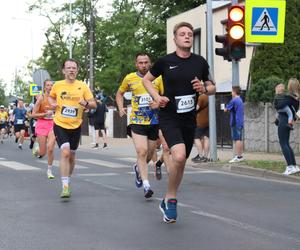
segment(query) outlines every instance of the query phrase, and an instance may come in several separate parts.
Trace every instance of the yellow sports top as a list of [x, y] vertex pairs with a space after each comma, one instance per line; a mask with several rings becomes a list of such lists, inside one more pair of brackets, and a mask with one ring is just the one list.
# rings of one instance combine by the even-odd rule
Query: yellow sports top
[[[150, 125], [154, 124], [158, 124], [158, 110], [154, 110], [149, 107], [149, 102], [153, 100], [152, 98], [145, 88], [142, 82], [142, 77], [136, 71], [127, 75], [124, 79], [119, 88], [119, 91], [123, 93], [128, 91], [132, 92], [132, 101], [131, 99], [132, 110], [130, 116], [130, 124]], [[160, 75], [153, 83], [155, 89], [161, 94], [163, 93], [163, 83]]]
[[77, 80], [73, 83], [66, 83], [64, 79], [63, 81], [58, 81], [54, 84], [50, 93], [50, 97], [56, 100], [57, 104], [54, 117], [54, 123], [64, 128], [69, 129], [76, 129], [81, 125], [82, 121], [82, 116], [84, 107], [78, 103], [82, 100], [88, 100], [93, 99], [93, 95], [91, 91], [88, 86], [84, 83]]

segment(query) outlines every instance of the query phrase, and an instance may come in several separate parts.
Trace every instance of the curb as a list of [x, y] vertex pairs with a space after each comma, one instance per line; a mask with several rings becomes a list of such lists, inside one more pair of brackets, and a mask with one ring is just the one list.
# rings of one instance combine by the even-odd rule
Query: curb
[[289, 182], [296, 183], [300, 184], [300, 176], [284, 176], [283, 174], [268, 170], [250, 167], [245, 165], [227, 164], [222, 165], [214, 163], [202, 163], [200, 164], [194, 163], [187, 165], [193, 168], [196, 168], [208, 170], [213, 170], [226, 172], [230, 172], [251, 176], [260, 177], [262, 178]]

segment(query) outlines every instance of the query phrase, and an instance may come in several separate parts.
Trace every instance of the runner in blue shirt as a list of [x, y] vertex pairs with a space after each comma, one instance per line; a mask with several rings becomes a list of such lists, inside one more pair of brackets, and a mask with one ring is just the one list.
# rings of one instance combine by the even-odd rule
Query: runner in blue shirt
[[13, 111], [13, 113], [14, 129], [16, 138], [15, 142], [18, 143], [18, 148], [21, 149], [22, 149], [22, 145], [24, 140], [25, 128], [25, 122], [27, 111], [24, 106], [23, 100], [20, 100], [19, 98], [17, 106]]

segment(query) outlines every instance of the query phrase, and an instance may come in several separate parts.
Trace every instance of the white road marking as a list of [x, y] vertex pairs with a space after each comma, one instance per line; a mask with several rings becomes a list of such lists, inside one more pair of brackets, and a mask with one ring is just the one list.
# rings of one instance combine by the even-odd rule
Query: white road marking
[[16, 170], [20, 171], [27, 170], [41, 170], [40, 168], [29, 166], [31, 165], [23, 164], [18, 162], [12, 161], [1, 161], [0, 164], [2, 166], [10, 168]]
[[98, 176], [102, 177], [100, 176], [115, 176], [120, 174], [114, 173], [88, 173], [86, 174], [76, 174], [76, 176], [84, 176], [89, 177]]
[[[88, 167], [76, 164], [76, 160], [75, 162], [75, 169], [88, 169]], [[59, 161], [55, 160], [54, 159], [53, 166], [55, 167], [59, 167]], [[39, 160], [37, 161], [43, 164], [47, 164], [47, 161], [41, 160]]]
[[96, 182], [96, 180], [84, 179], [85, 181], [95, 184], [100, 185], [106, 188], [119, 191], [123, 190], [125, 189], [121, 188], [114, 186], [109, 185], [101, 183], [98, 179]]
[[237, 227], [245, 230], [248, 231], [266, 236], [273, 238], [285, 240], [291, 240], [300, 243], [300, 239], [287, 235], [271, 231], [255, 226], [240, 221], [225, 217], [214, 214], [203, 212], [205, 211], [198, 210], [196, 211], [190, 211], [194, 214], [195, 214], [212, 219], [217, 220], [235, 227]]
[[110, 168], [131, 168], [132, 166], [121, 164], [111, 162], [107, 161], [100, 160], [96, 159], [78, 159], [78, 161], [84, 162], [97, 165]]
[[0, 160], [5, 160], [7, 158], [0, 158]]
[[128, 162], [136, 163], [137, 159], [132, 157], [126, 157], [124, 158], [118, 158], [118, 159], [123, 160], [130, 161]]

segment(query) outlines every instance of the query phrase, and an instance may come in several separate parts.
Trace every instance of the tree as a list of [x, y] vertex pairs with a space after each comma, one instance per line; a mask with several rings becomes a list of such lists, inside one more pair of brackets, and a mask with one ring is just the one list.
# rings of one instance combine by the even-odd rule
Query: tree
[[4, 92], [5, 88], [2, 78], [1, 80], [0, 78], [0, 103], [1, 105], [5, 105], [5, 106], [7, 105], [5, 91]]
[[247, 98], [249, 101], [257, 103], [258, 102], [273, 102], [275, 91], [275, 86], [280, 83], [284, 83], [284, 80], [275, 76], [272, 76], [265, 79], [261, 79], [257, 81], [257, 83], [252, 86], [251, 87], [251, 91], [247, 91]]

